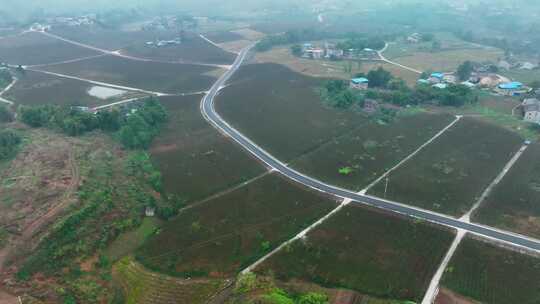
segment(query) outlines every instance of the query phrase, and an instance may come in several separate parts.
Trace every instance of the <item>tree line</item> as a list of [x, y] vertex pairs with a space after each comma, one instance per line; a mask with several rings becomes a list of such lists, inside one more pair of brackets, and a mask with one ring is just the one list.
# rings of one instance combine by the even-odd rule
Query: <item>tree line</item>
[[18, 109], [21, 121], [26, 124], [34, 128], [45, 127], [58, 130], [70, 136], [79, 136], [91, 131], [98, 130], [113, 133], [126, 148], [134, 149], [141, 148], [147, 148], [153, 139], [159, 132], [162, 125], [167, 119], [167, 113], [160, 103], [155, 98], [151, 97], [143, 101], [141, 106], [126, 114], [122, 114], [119, 110], [114, 109], [109, 111], [100, 111], [96, 114], [87, 112], [77, 107], [48, 105], [34, 106], [22, 106]]

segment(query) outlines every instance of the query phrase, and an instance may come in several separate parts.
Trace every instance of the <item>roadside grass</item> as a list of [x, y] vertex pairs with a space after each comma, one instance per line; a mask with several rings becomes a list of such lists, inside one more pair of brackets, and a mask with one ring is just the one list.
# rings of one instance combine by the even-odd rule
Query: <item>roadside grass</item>
[[38, 105], [49, 104], [62, 105], [97, 106], [142, 95], [141, 93], [137, 93], [129, 92], [121, 96], [105, 99], [99, 99], [88, 94], [88, 92], [94, 85], [81, 81], [58, 77], [37, 72], [28, 71], [17, 76], [20, 80], [3, 96], [8, 99], [12, 100], [18, 104], [29, 105]]
[[223, 136], [204, 120], [200, 112], [199, 106], [202, 95], [180, 97], [161, 97], [160, 101], [170, 115], [168, 121], [150, 148], [150, 153], [154, 162], [161, 172], [163, 177], [163, 184], [165, 191], [182, 197], [189, 203], [205, 198], [218, 192], [232, 187], [263, 173], [265, 168], [243, 151], [240, 147]]
[[195, 35], [188, 35], [182, 42], [180, 45], [168, 46], [156, 48], [147, 46], [143, 43], [136, 44], [122, 50], [121, 53], [133, 56], [153, 59], [171, 61], [179, 61], [187, 63], [194, 62], [202, 63], [225, 64], [232, 64], [236, 56], [233, 53], [227, 52], [211, 44], [200, 37]]
[[540, 152], [540, 144], [536, 143], [529, 147], [503, 180], [493, 191], [479, 210], [473, 217], [473, 220], [485, 224], [503, 229], [508, 230], [538, 238], [540, 238], [540, 203], [540, 160], [538, 156]]
[[460, 294], [484, 303], [499, 304], [515, 303], [530, 304], [537, 303], [540, 298], [540, 290], [537, 285], [540, 280], [540, 258], [522, 254], [469, 238], [465, 238], [462, 242], [446, 270], [441, 282], [442, 286]]
[[[517, 134], [491, 124], [470, 118], [463, 119], [401, 167], [389, 175], [389, 180], [386, 198], [403, 203], [456, 216], [464, 214], [476, 201], [484, 190], [500, 172], [520, 146], [522, 140]], [[380, 197], [385, 197], [386, 181], [382, 181], [373, 187], [369, 193]]]
[[[383, 174], [449, 124], [455, 118], [449, 115], [441, 115], [424, 113], [419, 109], [407, 109], [393, 121], [388, 124], [382, 124], [375, 122], [369, 122], [346, 133], [336, 138], [291, 162], [291, 164], [295, 169], [329, 183], [357, 191], [363, 188]], [[338, 171], [342, 168], [347, 168], [347, 174]]]
[[52, 63], [67, 60], [96, 55], [101, 53], [81, 47], [72, 45], [66, 42], [51, 38], [40, 33], [30, 32], [21, 35], [0, 39], [0, 57], [3, 62], [15, 65], [28, 65]]
[[125, 301], [122, 303], [129, 304], [147, 303], [152, 304], [185, 303], [202, 304], [207, 303], [208, 299], [218, 292], [225, 283], [221, 280], [217, 279], [199, 280], [186, 280], [170, 277], [149, 271], [135, 261], [130, 257], [125, 257], [114, 265], [113, 270], [114, 277], [122, 287], [124, 294]]
[[409, 86], [414, 86], [420, 75], [415, 73], [387, 63], [375, 61], [361, 61], [363, 62], [345, 60], [341, 61], [319, 60], [314, 60], [296, 57], [291, 53], [290, 46], [281, 46], [275, 47], [268, 51], [257, 53], [254, 60], [258, 63], [272, 63], [284, 65], [296, 72], [301, 73], [307, 76], [322, 78], [333, 78], [350, 80], [349, 79], [358, 73], [366, 73], [381, 67], [391, 72], [396, 77], [404, 79]]
[[283, 161], [288, 161], [315, 149], [333, 138], [360, 126], [368, 120], [364, 115], [350, 111], [342, 111], [325, 107], [319, 95], [316, 90], [322, 85], [323, 80], [309, 77], [296, 73], [283, 66], [274, 64], [256, 64], [243, 66], [218, 97], [216, 104], [218, 112], [228, 121], [249, 138], [278, 158]]
[[215, 68], [204, 66], [185, 64], [175, 64], [152, 62], [145, 62], [137, 61], [121, 58], [114, 56], [105, 56], [72, 63], [43, 67], [44, 70], [97, 81], [138, 88], [148, 90], [176, 94], [174, 93], [181, 93], [195, 92], [207, 90], [217, 78], [203, 74], [215, 70]]
[[277, 246], [320, 218], [336, 206], [330, 199], [300, 188], [275, 175], [269, 175], [241, 188], [212, 200], [205, 204], [197, 206], [182, 213], [177, 217], [163, 226], [161, 232], [148, 240], [136, 253], [137, 260], [150, 269], [178, 277], [231, 277]]
[[389, 299], [418, 301], [423, 295], [441, 259], [452, 241], [453, 233], [422, 222], [416, 222], [393, 216], [382, 214], [377, 211], [356, 206], [350, 205], [312, 231], [303, 239], [295, 242], [269, 259], [254, 271], [259, 274], [272, 273], [277, 279], [286, 281], [297, 280], [312, 282], [328, 288], [347, 288], [372, 296]]

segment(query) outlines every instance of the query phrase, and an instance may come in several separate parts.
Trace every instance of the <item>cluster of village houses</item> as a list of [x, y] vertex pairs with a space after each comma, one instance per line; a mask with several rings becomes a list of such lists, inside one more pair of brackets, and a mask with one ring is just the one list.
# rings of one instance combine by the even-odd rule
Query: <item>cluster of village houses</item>
[[318, 60], [319, 59], [329, 59], [336, 60], [349, 59], [370, 60], [379, 59], [377, 51], [372, 49], [367, 48], [361, 49], [346, 49], [346, 50], [338, 48], [336, 44], [327, 42], [322, 45], [315, 45], [311, 43], [307, 43], [303, 44], [302, 49], [302, 53], [301, 57], [305, 58]]

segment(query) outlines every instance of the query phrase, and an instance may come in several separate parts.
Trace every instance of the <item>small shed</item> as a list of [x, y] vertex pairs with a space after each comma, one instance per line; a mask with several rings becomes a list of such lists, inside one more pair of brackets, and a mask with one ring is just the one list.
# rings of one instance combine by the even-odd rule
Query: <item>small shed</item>
[[353, 89], [364, 90], [368, 89], [369, 85], [369, 81], [368, 79], [363, 77], [358, 77], [360, 78], [355, 78], [351, 79], [350, 83], [350, 87]]

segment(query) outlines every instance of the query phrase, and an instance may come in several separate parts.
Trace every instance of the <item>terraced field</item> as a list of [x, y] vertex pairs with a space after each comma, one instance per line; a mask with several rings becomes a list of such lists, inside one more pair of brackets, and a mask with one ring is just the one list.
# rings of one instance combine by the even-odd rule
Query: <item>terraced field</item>
[[[380, 124], [376, 122], [369, 122], [346, 133], [332, 140], [309, 153], [293, 161], [291, 165], [307, 175], [316, 177], [328, 183], [354, 190], [359, 190], [368, 185], [415, 150], [432, 137], [452, 121], [454, 117], [447, 115], [437, 115], [425, 113], [420, 113], [402, 116], [389, 124]], [[343, 174], [338, 171], [343, 168], [350, 168], [351, 172], [347, 174]]]
[[326, 287], [351, 289], [367, 295], [389, 299], [417, 301], [422, 298], [431, 278], [450, 244], [453, 236], [451, 232], [423, 223], [395, 217], [351, 205], [344, 209], [307, 235], [304, 239], [295, 242], [271, 258], [256, 269], [257, 273], [273, 273], [278, 280], [301, 280], [315, 283]]
[[540, 160], [538, 156], [540, 153], [540, 144], [533, 145], [526, 151], [499, 185], [493, 191], [482, 206], [474, 216], [474, 220], [481, 223], [507, 230], [535, 237], [540, 238], [540, 203]]
[[84, 48], [72, 45], [68, 43], [48, 37], [40, 33], [34, 32], [30, 32], [21, 35], [9, 37], [0, 40], [0, 61], [15, 65], [28, 65], [52, 63], [67, 60], [95, 55], [99, 55], [98, 52]]
[[289, 161], [313, 150], [333, 139], [365, 123], [366, 118], [356, 113], [325, 108], [316, 90], [322, 85], [323, 80], [304, 76], [294, 72], [281, 65], [271, 64], [254, 64], [244, 66], [240, 69], [231, 81], [229, 86], [223, 90], [216, 102], [217, 110], [225, 119], [258, 144], [283, 161]]
[[525, 304], [535, 304], [540, 300], [540, 289], [538, 283], [540, 279], [540, 258], [511, 251], [469, 238], [463, 241], [451, 261], [441, 282], [442, 286], [462, 295], [483, 303], [498, 304], [516, 303]]
[[150, 269], [180, 277], [206, 276], [215, 277], [231, 277], [244, 268], [330, 211], [336, 204], [328, 198], [323, 197], [292, 184], [276, 175], [268, 175], [245, 186], [187, 210], [171, 221], [162, 226], [162, 230], [147, 241], [136, 253], [137, 259]]
[[148, 90], [169, 93], [182, 93], [203, 91], [208, 89], [223, 70], [205, 66], [184, 64], [175, 64], [137, 61], [111, 56], [106, 56], [72, 63], [50, 66], [43, 68], [48, 71], [98, 81]]
[[147, 46], [143, 43], [136, 44], [122, 50], [122, 53], [132, 56], [169, 61], [177, 61], [189, 63], [192, 62], [220, 64], [231, 64], [235, 58], [235, 54], [227, 52], [213, 45], [198, 36], [192, 35], [186, 38], [180, 45], [167, 46], [163, 47], [151, 47]]
[[114, 265], [114, 277], [121, 285], [125, 294], [124, 296], [126, 304], [136, 304], [140, 303], [151, 304], [171, 304], [176, 303], [180, 304], [191, 303], [195, 304], [204, 303], [221, 289], [224, 285], [224, 281], [217, 279], [192, 280], [175, 278], [151, 272], [143, 267], [128, 256]]
[[[462, 120], [397, 170], [390, 174], [386, 196], [388, 199], [456, 216], [466, 213], [485, 189], [500, 172], [506, 164], [518, 150], [522, 142], [521, 138], [515, 133], [488, 123], [470, 118], [463, 118]], [[386, 181], [382, 181], [372, 189], [370, 193], [381, 197], [385, 196]]]
[[266, 169], [237, 146], [219, 133], [208, 124], [200, 114], [199, 105], [202, 95], [181, 97], [164, 97], [160, 98], [161, 103], [165, 106], [169, 114], [169, 121], [151, 147], [150, 151], [153, 160], [161, 171], [163, 178], [163, 185], [166, 192], [176, 194], [186, 199], [191, 203], [241, 183], [263, 173]]

